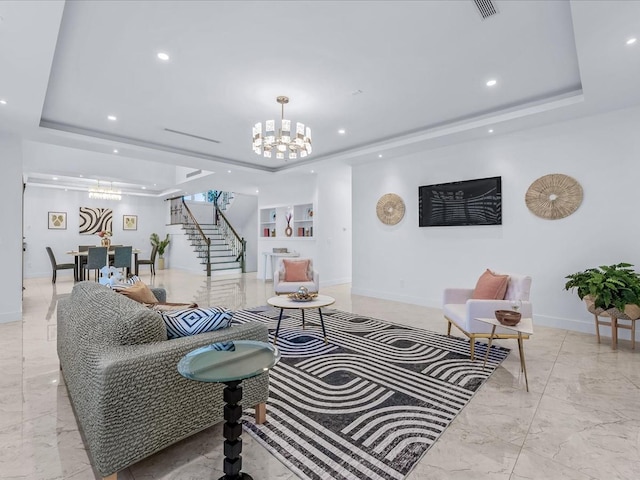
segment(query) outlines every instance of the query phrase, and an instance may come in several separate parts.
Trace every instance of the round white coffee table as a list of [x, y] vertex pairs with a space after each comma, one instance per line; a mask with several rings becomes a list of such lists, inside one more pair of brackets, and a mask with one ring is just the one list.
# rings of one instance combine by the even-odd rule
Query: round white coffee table
[[281, 296], [275, 296], [268, 299], [267, 302], [269, 305], [280, 309], [280, 313], [276, 330], [274, 337], [274, 344], [276, 344], [280, 326], [284, 309], [300, 309], [302, 314], [302, 325], [304, 330], [305, 324], [305, 310], [310, 309], [318, 309], [321, 324], [325, 343], [327, 343], [327, 337], [323, 318], [321, 308], [326, 307], [335, 303], [335, 298], [325, 295], [319, 295], [310, 301], [296, 301], [291, 299], [286, 295]]

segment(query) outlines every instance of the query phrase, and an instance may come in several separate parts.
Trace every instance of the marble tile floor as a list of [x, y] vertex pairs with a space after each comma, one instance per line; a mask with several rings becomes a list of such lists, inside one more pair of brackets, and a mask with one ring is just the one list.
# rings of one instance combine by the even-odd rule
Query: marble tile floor
[[[631, 351], [630, 342], [622, 341], [617, 351], [612, 351], [606, 337], [600, 346], [593, 335], [537, 326], [533, 337], [525, 342], [530, 390], [525, 392], [515, 341], [496, 342], [512, 349], [511, 354], [412, 471], [407, 480], [438, 479], [553, 480], [640, 479], [640, 351]], [[73, 282], [69, 275], [60, 274], [54, 287], [49, 277], [25, 280], [22, 322], [0, 324], [0, 360], [4, 369], [0, 381], [0, 479], [59, 479], [82, 480], [98, 478], [91, 466], [80, 435], [59, 370], [56, 349], [56, 301], [70, 292]], [[118, 480], [191, 480], [220, 478], [223, 455], [221, 425], [214, 426], [120, 472]], [[264, 305], [273, 292], [271, 283], [257, 280], [254, 274], [207, 278], [176, 270], [163, 270], [151, 281], [150, 274], [142, 274], [143, 281], [167, 288], [169, 301], [195, 301], [202, 305], [225, 305], [234, 309]], [[437, 309], [353, 295], [348, 284], [322, 288], [322, 293], [336, 297], [335, 308], [445, 333], [446, 323]], [[298, 478], [249, 436], [244, 436], [243, 468], [257, 480], [289, 480]]]

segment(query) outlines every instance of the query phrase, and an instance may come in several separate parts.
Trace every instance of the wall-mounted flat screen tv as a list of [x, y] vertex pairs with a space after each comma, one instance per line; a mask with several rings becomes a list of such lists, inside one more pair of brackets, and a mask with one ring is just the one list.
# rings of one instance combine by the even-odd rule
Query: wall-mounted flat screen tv
[[442, 226], [491, 225], [502, 225], [501, 186], [501, 177], [487, 178], [423, 186], [419, 187], [419, 227]]

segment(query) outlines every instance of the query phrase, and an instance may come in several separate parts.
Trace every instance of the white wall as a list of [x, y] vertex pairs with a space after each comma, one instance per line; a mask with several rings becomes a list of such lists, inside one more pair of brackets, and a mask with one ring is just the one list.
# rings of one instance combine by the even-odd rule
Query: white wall
[[258, 197], [256, 196], [234, 193], [234, 198], [227, 211], [223, 212], [238, 234], [246, 240], [246, 272], [257, 272], [258, 242], [257, 243], [258, 230]]
[[22, 190], [22, 161], [23, 157], [21, 141], [0, 135], [0, 163], [2, 167], [2, 175], [0, 175], [0, 187], [5, 203], [0, 210], [0, 264], [6, 273], [0, 280], [0, 323], [15, 321], [21, 320], [22, 306], [22, 284], [21, 280], [22, 262], [22, 210], [21, 206]]
[[[637, 214], [638, 197], [637, 190], [640, 167], [640, 109], [635, 108], [468, 143], [354, 167], [353, 172], [353, 293], [439, 307], [443, 289], [448, 286], [472, 287], [484, 269], [529, 274], [533, 277], [532, 298], [536, 323], [593, 332], [593, 319], [574, 293], [564, 292], [565, 275], [590, 267], [627, 261], [640, 268], [640, 225]], [[485, 177], [502, 176], [503, 202], [503, 226], [418, 228], [418, 187], [423, 185]], [[576, 213], [564, 219], [552, 221], [536, 217], [525, 207], [524, 196], [529, 185], [538, 177], [552, 173], [563, 173], [578, 179], [584, 190], [584, 201]], [[406, 203], [406, 216], [397, 226], [387, 226], [378, 221], [375, 211], [376, 203], [380, 196], [390, 192], [399, 194]]]
[[337, 165], [329, 169], [321, 171], [317, 176], [317, 206], [314, 215], [314, 232], [317, 237], [316, 245], [318, 262], [321, 267], [321, 280], [323, 285], [343, 284], [351, 282], [352, 272], [352, 233], [351, 166]]
[[[25, 253], [25, 277], [51, 276], [52, 270], [45, 248], [50, 245], [59, 264], [73, 262], [73, 257], [64, 252], [77, 249], [79, 245], [100, 244], [100, 238], [96, 235], [79, 235], [79, 207], [96, 207], [113, 209], [113, 230], [112, 243], [130, 245], [141, 250], [140, 258], [149, 258], [151, 250], [149, 237], [152, 232], [156, 232], [163, 238], [168, 230], [165, 222], [167, 203], [158, 198], [124, 195], [120, 201], [88, 199], [88, 192], [69, 191], [27, 185], [24, 200], [24, 232], [27, 249]], [[48, 230], [48, 215], [49, 211], [67, 212], [67, 230]], [[138, 228], [134, 231], [123, 231], [123, 215], [138, 215]], [[57, 276], [66, 275], [63, 270]], [[70, 270], [67, 275], [73, 275]]]

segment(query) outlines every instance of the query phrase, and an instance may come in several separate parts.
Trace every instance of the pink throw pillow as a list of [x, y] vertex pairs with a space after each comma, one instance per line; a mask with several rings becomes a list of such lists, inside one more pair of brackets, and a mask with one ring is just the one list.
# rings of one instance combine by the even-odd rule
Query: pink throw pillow
[[285, 273], [284, 282], [306, 282], [310, 280], [307, 275], [307, 271], [309, 266], [309, 260], [283, 260], [284, 265], [285, 269]]
[[473, 294], [472, 299], [492, 299], [490, 300], [498, 299], [502, 300], [505, 296], [508, 284], [509, 276], [507, 275], [498, 275], [487, 269], [478, 280]]

